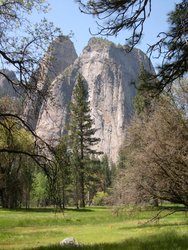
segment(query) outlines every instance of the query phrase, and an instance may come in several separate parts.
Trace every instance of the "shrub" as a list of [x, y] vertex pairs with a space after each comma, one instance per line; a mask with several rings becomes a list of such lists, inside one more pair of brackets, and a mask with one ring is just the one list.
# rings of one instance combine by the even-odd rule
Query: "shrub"
[[93, 205], [101, 206], [106, 205], [108, 194], [105, 192], [97, 192], [93, 199]]

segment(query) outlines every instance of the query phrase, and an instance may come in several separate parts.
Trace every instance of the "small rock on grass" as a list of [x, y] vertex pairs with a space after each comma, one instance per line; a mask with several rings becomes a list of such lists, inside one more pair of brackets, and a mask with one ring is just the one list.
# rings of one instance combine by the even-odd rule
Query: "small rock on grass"
[[60, 241], [60, 245], [62, 246], [66, 246], [70, 245], [74, 246], [72, 245], [78, 246], [79, 245], [75, 238], [73, 237], [70, 237], [66, 238], [64, 240]]

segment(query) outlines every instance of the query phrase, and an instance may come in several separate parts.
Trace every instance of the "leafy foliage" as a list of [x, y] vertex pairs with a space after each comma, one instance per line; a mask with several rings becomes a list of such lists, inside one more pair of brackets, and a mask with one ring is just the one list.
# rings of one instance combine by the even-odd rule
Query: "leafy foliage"
[[160, 87], [162, 91], [167, 84], [169, 88], [173, 82], [177, 79], [184, 77], [187, 73], [188, 67], [187, 60], [188, 62], [188, 1], [184, 0], [176, 5], [175, 10], [169, 13], [168, 18], [169, 28], [168, 32], [163, 32], [158, 35], [159, 41], [154, 45], [149, 48], [149, 52], [157, 51], [159, 56], [162, 55], [163, 57], [163, 61], [162, 66], [159, 67]]
[[[0, 3], [0, 28], [1, 32], [0, 39], [0, 76], [15, 91], [14, 100], [8, 97], [1, 97], [0, 104], [0, 160], [0, 196], [2, 205], [6, 207], [12, 207], [21, 206], [24, 197], [27, 208], [29, 199], [29, 195], [31, 187], [32, 178], [31, 169], [37, 163], [45, 172], [49, 176], [51, 160], [44, 153], [44, 148], [49, 151], [49, 146], [40, 138], [36, 135], [27, 123], [23, 115], [22, 102], [17, 101], [20, 96], [26, 105], [27, 98], [30, 98], [33, 93], [41, 95], [41, 99], [44, 98], [41, 88], [37, 83], [39, 78], [43, 72], [40, 70], [42, 66], [42, 58], [48, 47], [55, 37], [59, 35], [60, 31], [51, 24], [44, 20], [37, 24], [30, 23], [29, 16], [33, 11], [46, 12], [48, 9], [48, 4], [43, 0], [2, 0]], [[43, 65], [50, 63], [44, 61]], [[14, 72], [12, 74], [10, 70]]]
[[33, 199], [36, 200], [37, 207], [38, 206], [44, 206], [48, 203], [46, 201], [48, 197], [48, 185], [47, 178], [42, 172], [37, 172], [33, 178], [32, 188], [32, 192], [31, 194]]
[[97, 192], [93, 199], [93, 205], [100, 206], [104, 206], [106, 203], [106, 199], [108, 196], [108, 194], [104, 192]]
[[[19, 124], [13, 120], [7, 120], [2, 122], [0, 128], [0, 151], [2, 151], [0, 155], [0, 199], [3, 207], [7, 207], [12, 208], [17, 207], [19, 203], [23, 202], [23, 193], [27, 194], [30, 192], [31, 178], [31, 172], [28, 168], [28, 166], [32, 167], [31, 166], [35, 163], [31, 161], [30, 157], [25, 154], [16, 154], [12, 152], [29, 152], [29, 155], [33, 150], [33, 139], [27, 131], [17, 125]], [[27, 204], [27, 196], [25, 201]]]

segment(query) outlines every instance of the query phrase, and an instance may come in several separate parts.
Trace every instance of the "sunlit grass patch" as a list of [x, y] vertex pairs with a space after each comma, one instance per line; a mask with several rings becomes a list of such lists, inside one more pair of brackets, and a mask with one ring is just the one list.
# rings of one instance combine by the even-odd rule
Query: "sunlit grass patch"
[[81, 246], [73, 246], [63, 247], [63, 248], [58, 245], [52, 245], [47, 247], [39, 247], [34, 249], [37, 250], [56, 250], [67, 249], [71, 250], [75, 249], [86, 250], [126, 250], [124, 249], [131, 250], [186, 250], [187, 248], [188, 240], [186, 234], [182, 235], [179, 235], [173, 231], [169, 231], [168, 233], [162, 234], [146, 235], [141, 238], [140, 237], [132, 238], [122, 241], [118, 243], [112, 243], [90, 244], [85, 244]]
[[[185, 249], [184, 241], [187, 245], [186, 236], [188, 233], [188, 218], [185, 213], [179, 212], [156, 222], [152, 222], [145, 224], [156, 212], [155, 210], [129, 211], [124, 211], [117, 216], [112, 213], [112, 210], [103, 208], [91, 208], [86, 210], [82, 209], [78, 210], [72, 209], [68, 209], [63, 212], [55, 212], [51, 210], [37, 210], [33, 209], [29, 211], [22, 210], [14, 211], [0, 209], [0, 249], [14, 250], [29, 249], [60, 249], [59, 242], [65, 238], [72, 236], [84, 246], [78, 249], [90, 250], [100, 249], [109, 250], [141, 249], [166, 249], [164, 248], [155, 248], [161, 244], [165, 247], [165, 238], [169, 244], [180, 247], [176, 249]], [[154, 248], [148, 248], [150, 243]], [[168, 248], [172, 250], [177, 248]]]

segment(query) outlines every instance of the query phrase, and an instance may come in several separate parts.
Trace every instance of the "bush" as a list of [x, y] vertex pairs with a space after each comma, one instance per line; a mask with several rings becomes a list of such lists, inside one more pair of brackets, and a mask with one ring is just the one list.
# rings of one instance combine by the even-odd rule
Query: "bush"
[[106, 205], [108, 194], [104, 192], [97, 192], [93, 199], [93, 205], [101, 206]]

